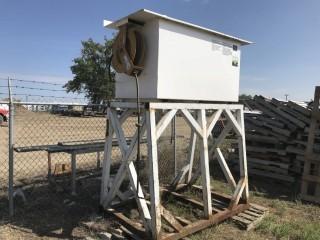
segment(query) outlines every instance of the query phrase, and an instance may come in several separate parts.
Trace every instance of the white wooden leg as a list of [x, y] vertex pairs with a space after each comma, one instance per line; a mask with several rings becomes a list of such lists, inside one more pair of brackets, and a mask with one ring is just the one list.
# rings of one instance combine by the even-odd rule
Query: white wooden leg
[[104, 155], [102, 173], [101, 191], [100, 196], [100, 204], [102, 205], [108, 193], [108, 189], [110, 177], [110, 170], [112, 159], [112, 147], [113, 133], [113, 129], [111, 124], [109, 121], [108, 128], [108, 135], [105, 144], [104, 151]]
[[155, 113], [155, 109], [150, 109], [147, 114], [147, 123], [148, 129], [147, 133], [148, 137], [148, 147], [149, 169], [149, 180], [150, 196], [151, 204], [150, 204], [152, 220], [151, 224], [152, 226], [152, 236], [154, 240], [160, 239], [161, 221], [161, 212], [160, 193], [159, 186], [158, 165], [157, 142], [156, 130]]
[[237, 121], [240, 127], [241, 131], [241, 136], [238, 137], [239, 158], [240, 164], [240, 175], [243, 179], [244, 177], [245, 185], [244, 193], [243, 195], [244, 199], [248, 201], [249, 197], [249, 189], [248, 178], [247, 167], [247, 163], [246, 146], [245, 133], [244, 116], [243, 109], [239, 109], [241, 110], [237, 110]]
[[202, 129], [202, 135], [200, 143], [201, 144], [200, 148], [201, 158], [201, 167], [202, 183], [203, 193], [204, 213], [205, 217], [208, 218], [212, 215], [212, 205], [211, 196], [210, 177], [209, 166], [208, 145], [207, 133], [206, 114], [204, 109], [202, 110], [198, 110], [198, 120], [200, 125]]

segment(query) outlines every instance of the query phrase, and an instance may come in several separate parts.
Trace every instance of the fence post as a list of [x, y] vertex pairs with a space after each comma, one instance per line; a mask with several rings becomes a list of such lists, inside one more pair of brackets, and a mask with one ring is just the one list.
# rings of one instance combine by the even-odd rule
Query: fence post
[[11, 80], [8, 76], [8, 82], [9, 102], [9, 142], [8, 146], [9, 154], [9, 171], [8, 180], [9, 184], [8, 188], [9, 206], [9, 214], [11, 218], [14, 214], [14, 203], [13, 198], [14, 170], [14, 154], [13, 149], [14, 145], [14, 141], [13, 137], [14, 131], [13, 126], [14, 128], [14, 121], [13, 117], [14, 113], [14, 105], [12, 97], [11, 86]]

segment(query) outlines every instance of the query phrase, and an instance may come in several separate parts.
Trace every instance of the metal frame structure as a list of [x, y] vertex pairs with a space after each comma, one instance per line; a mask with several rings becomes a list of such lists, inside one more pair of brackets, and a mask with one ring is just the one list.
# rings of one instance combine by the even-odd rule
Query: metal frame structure
[[[112, 102], [107, 111], [109, 121], [108, 134], [105, 145], [100, 202], [103, 208], [141, 233], [149, 239], [160, 240], [179, 239], [201, 230], [224, 220], [249, 208], [249, 195], [245, 137], [243, 106], [238, 104], [185, 103], [169, 102], [150, 102], [141, 104], [142, 113], [140, 138], [146, 133], [147, 137], [149, 170], [149, 194], [144, 194], [141, 186], [137, 179], [137, 172], [133, 162], [138, 142], [138, 131], [133, 136], [131, 141], [128, 145], [121, 125], [135, 110], [137, 106], [132, 102]], [[202, 182], [202, 203], [182, 197], [172, 189], [164, 189], [159, 186], [158, 167], [158, 154], [157, 141], [168, 125], [173, 119], [180, 112], [192, 130], [189, 149], [188, 164], [179, 172], [183, 174], [177, 174], [175, 181], [175, 189], [182, 185], [186, 186], [191, 185], [197, 176], [201, 176]], [[228, 202], [228, 206], [222, 211], [217, 211], [213, 206], [212, 195], [210, 183], [209, 160], [209, 153], [213, 155], [218, 161], [229, 184], [234, 191]], [[180, 225], [181, 218], [174, 216], [161, 205], [160, 192], [172, 194], [180, 200], [187, 201], [203, 209], [203, 219], [192, 223], [181, 220], [185, 223]], [[119, 189], [127, 173], [132, 191], [136, 193], [135, 198], [142, 222], [143, 229], [115, 209], [115, 203], [118, 195], [121, 200], [122, 193]], [[220, 145], [232, 129], [238, 137], [240, 169], [240, 180], [236, 182], [220, 149]], [[112, 158], [112, 141], [114, 134], [118, 141], [122, 156], [121, 164], [114, 178], [111, 179], [110, 170]], [[228, 122], [224, 129], [209, 150], [208, 140], [214, 127], [223, 113]], [[200, 156], [201, 168], [197, 171], [193, 171], [194, 157], [197, 139], [200, 143]], [[161, 216], [165, 219], [175, 231], [174, 233], [163, 234], [162, 229]], [[155, 113], [158, 109], [167, 112], [157, 122]], [[116, 108], [126, 109], [119, 117]], [[193, 113], [197, 114], [197, 118], [193, 117]], [[206, 115], [212, 112], [211, 116]], [[117, 201], [117, 205], [122, 204]]]

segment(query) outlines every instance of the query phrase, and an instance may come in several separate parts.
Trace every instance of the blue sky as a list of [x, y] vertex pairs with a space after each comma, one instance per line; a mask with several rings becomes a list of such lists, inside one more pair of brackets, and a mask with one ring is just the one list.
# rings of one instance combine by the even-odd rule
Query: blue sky
[[71, 60], [80, 54], [81, 40], [92, 38], [97, 41], [103, 41], [104, 36], [110, 36], [111, 32], [102, 27], [103, 19], [115, 20], [139, 9], [145, 8], [200, 25], [253, 41], [255, 44], [243, 48], [242, 55], [241, 78], [240, 84], [242, 93], [259, 94], [273, 97], [284, 98], [284, 94], [290, 94], [289, 98], [296, 100], [308, 100], [312, 98], [315, 85], [320, 84], [320, 0], [270, 0], [266, 1], [248, 0], [150, 0], [125, 0], [109, 1], [103, 0], [0, 0], [0, 78], [6, 76], [36, 80], [64, 82], [72, 77], [70, 70]]

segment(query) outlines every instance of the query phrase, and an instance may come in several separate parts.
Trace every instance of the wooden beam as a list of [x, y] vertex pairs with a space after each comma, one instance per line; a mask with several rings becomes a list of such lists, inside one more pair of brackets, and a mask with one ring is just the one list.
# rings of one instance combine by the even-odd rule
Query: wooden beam
[[237, 121], [233, 115], [230, 110], [227, 109], [223, 111], [227, 114], [226, 115], [227, 119], [232, 123], [233, 128], [238, 136], [241, 136], [242, 134], [242, 130]]
[[238, 138], [238, 142], [240, 170], [240, 176], [245, 179], [245, 185], [244, 196], [243, 196], [246, 201], [248, 201], [249, 197], [249, 193], [248, 174], [247, 163], [246, 144], [245, 133], [244, 114], [243, 109], [241, 109], [236, 111], [238, 125], [240, 126], [241, 132], [240, 136]]
[[217, 148], [216, 151], [216, 155], [220, 166], [223, 171], [224, 174], [228, 182], [232, 188], [234, 191], [236, 187], [236, 183], [230, 170], [227, 163], [226, 162], [220, 149], [221, 148]]
[[244, 189], [246, 185], [246, 180], [245, 178], [241, 178], [238, 183], [235, 190], [230, 202], [229, 206], [229, 210], [230, 208], [231, 210], [236, 206], [238, 205], [240, 198]]
[[209, 218], [212, 214], [212, 208], [211, 193], [210, 180], [209, 163], [208, 146], [207, 131], [206, 114], [204, 109], [200, 110], [198, 110], [198, 117], [199, 125], [201, 126], [202, 130], [202, 138], [200, 138], [200, 152], [201, 170], [202, 182], [203, 192], [204, 214], [205, 217]]
[[161, 207], [161, 213], [163, 218], [171, 225], [173, 229], [179, 232], [183, 227], [175, 218], [170, 212], [170, 211], [167, 210], [163, 207]]
[[184, 109], [182, 109], [181, 112], [183, 113], [183, 117], [184, 117], [186, 121], [193, 130], [201, 137], [203, 136], [202, 133], [203, 135], [202, 129], [194, 118], [188, 110]]
[[189, 145], [188, 158], [189, 166], [189, 170], [187, 179], [187, 183], [190, 183], [192, 176], [193, 167], [194, 163], [194, 159], [196, 147], [197, 135], [194, 131], [193, 129], [191, 132], [191, 136]]
[[145, 228], [147, 231], [151, 231], [151, 217], [145, 198], [143, 193], [142, 188], [139, 182], [138, 181], [138, 177], [134, 165], [132, 161], [128, 164], [127, 168], [128, 168], [130, 182], [134, 192], [136, 193], [136, 200], [140, 214], [141, 220], [143, 221]]
[[156, 134], [156, 129], [155, 110], [150, 108], [147, 112], [147, 121], [148, 129], [147, 133], [148, 145], [149, 172], [149, 179], [150, 205], [152, 219], [151, 223], [152, 229], [152, 236], [154, 240], [160, 240], [161, 222], [161, 212], [160, 193], [159, 186], [158, 163], [158, 154]]
[[221, 115], [222, 111], [222, 109], [217, 110], [214, 114], [213, 112], [213, 114], [208, 121], [209, 123], [209, 125], [207, 127], [207, 139], [211, 133], [211, 132], [219, 119]]
[[161, 135], [171, 121], [172, 119], [175, 115], [177, 111], [178, 110], [172, 109], [174, 110], [171, 110], [164, 115], [159, 122], [156, 127], [156, 135], [157, 141]]
[[112, 126], [111, 124], [107, 124], [108, 127], [107, 132], [108, 130], [108, 135], [105, 144], [104, 151], [104, 155], [102, 171], [101, 189], [100, 194], [100, 204], [102, 205], [108, 193], [108, 186], [110, 178], [110, 170], [111, 164], [112, 158], [111, 160], [112, 153], [112, 149], [113, 131]]

